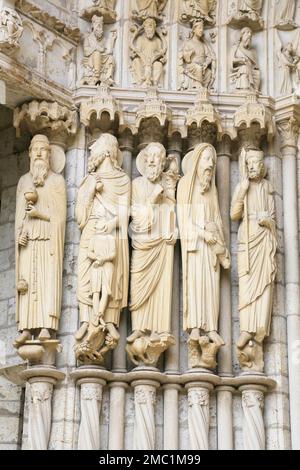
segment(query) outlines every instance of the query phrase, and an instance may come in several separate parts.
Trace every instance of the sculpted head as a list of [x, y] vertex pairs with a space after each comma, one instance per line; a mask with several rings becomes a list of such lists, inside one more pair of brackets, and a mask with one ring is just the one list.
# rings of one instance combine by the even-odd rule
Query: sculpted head
[[194, 23], [192, 30], [193, 36], [200, 40], [203, 36], [204, 32], [204, 24], [202, 20], [196, 20], [198, 21]]
[[159, 143], [150, 143], [144, 151], [145, 167], [145, 172], [146, 172], [145, 176], [152, 182], [154, 182], [158, 180], [164, 170], [166, 162], [166, 151], [163, 145]]
[[260, 150], [256, 148], [252, 147], [248, 147], [246, 150], [246, 161], [247, 173], [250, 180], [255, 181], [260, 181], [265, 176], [266, 172], [264, 161], [264, 153]]
[[100, 17], [96, 15], [95, 14], [92, 18], [92, 31], [93, 31], [95, 36], [98, 40], [102, 39], [103, 35], [104, 24], [103, 21], [103, 17]]
[[241, 42], [243, 46], [247, 48], [251, 46], [252, 38], [253, 34], [251, 29], [248, 27], [244, 27], [241, 31], [240, 38], [240, 42]]
[[146, 37], [151, 40], [152, 39], [154, 38], [156, 31], [156, 23], [155, 19], [152, 18], [148, 18], [144, 21], [143, 25]]
[[48, 174], [50, 167], [50, 146], [49, 139], [44, 135], [37, 135], [33, 137], [29, 150], [30, 164], [30, 171], [33, 177], [33, 181], [35, 186], [43, 186], [46, 178]]
[[199, 159], [197, 169], [197, 175], [200, 182], [201, 192], [205, 192], [209, 189], [211, 185], [212, 179], [214, 175], [216, 163], [216, 152], [212, 146], [206, 146], [202, 152]]
[[97, 171], [106, 158], [110, 159], [113, 168], [119, 168], [118, 158], [119, 148], [117, 138], [110, 134], [102, 134], [100, 137], [90, 148], [91, 152], [88, 164], [88, 169], [89, 173], [93, 173]]

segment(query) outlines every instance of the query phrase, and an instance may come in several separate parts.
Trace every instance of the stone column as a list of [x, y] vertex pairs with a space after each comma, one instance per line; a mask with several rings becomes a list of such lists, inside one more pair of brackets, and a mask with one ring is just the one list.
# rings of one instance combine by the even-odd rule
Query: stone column
[[50, 366], [38, 366], [34, 367], [30, 367], [21, 373], [21, 377], [29, 383], [29, 414], [28, 433], [31, 450], [47, 450], [49, 445], [52, 417], [52, 399], [54, 386], [60, 381], [65, 378], [65, 374]]
[[188, 418], [189, 426], [190, 446], [191, 450], [209, 450], [209, 425], [210, 421], [209, 410], [209, 404], [210, 392], [213, 388], [212, 384], [193, 382], [186, 386], [188, 393]]
[[93, 379], [87, 377], [79, 380], [78, 383], [81, 389], [80, 395], [81, 413], [81, 417], [78, 441], [78, 450], [100, 450], [100, 417], [102, 401], [102, 396], [103, 388], [106, 383], [104, 380], [95, 378]]
[[243, 424], [244, 446], [244, 450], [265, 450], [265, 429], [263, 416], [264, 402], [264, 393], [266, 392], [266, 388], [261, 386], [247, 385], [240, 387], [242, 394], [242, 405], [244, 416]]
[[155, 450], [155, 415], [156, 391], [159, 386], [159, 383], [153, 380], [141, 379], [142, 380], [137, 380], [132, 383], [132, 387], [134, 388], [135, 414], [134, 432], [133, 441], [133, 450]]
[[289, 384], [290, 404], [290, 413], [292, 446], [293, 450], [300, 450], [300, 367], [296, 360], [297, 349], [300, 343], [300, 283], [299, 252], [298, 227], [297, 175], [297, 147], [299, 131], [299, 123], [293, 118], [282, 121], [278, 123], [278, 128], [281, 139], [281, 149], [283, 161], [283, 193], [284, 215], [284, 236], [285, 258], [285, 285], [286, 289], [285, 298], [285, 307], [287, 318], [288, 346]]
[[[220, 293], [220, 306], [219, 329], [220, 334], [224, 341], [226, 346], [220, 349], [218, 356], [218, 374], [222, 377], [232, 377], [232, 334], [231, 311], [231, 274], [230, 270], [221, 270]], [[226, 244], [230, 248], [230, 215], [231, 193], [231, 141], [228, 135], [224, 135], [217, 149], [218, 153], [217, 168], [217, 182], [220, 208], [224, 229]], [[232, 404], [232, 394], [235, 390], [231, 387], [221, 387], [217, 389], [217, 413], [218, 447], [219, 450], [233, 450]]]
[[121, 382], [111, 382], [110, 385], [110, 403], [109, 426], [109, 450], [124, 450], [125, 417], [125, 407], [126, 391], [128, 387], [127, 383]]
[[180, 385], [172, 384], [168, 384], [163, 386], [164, 400], [164, 435], [163, 440], [164, 450], [179, 450], [179, 395], [182, 389]]

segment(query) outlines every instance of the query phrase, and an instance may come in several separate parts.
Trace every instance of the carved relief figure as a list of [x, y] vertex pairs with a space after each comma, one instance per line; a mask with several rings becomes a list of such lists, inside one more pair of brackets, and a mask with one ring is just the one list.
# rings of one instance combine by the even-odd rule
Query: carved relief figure
[[235, 85], [236, 89], [241, 91], [250, 90], [254, 90], [258, 91], [260, 87], [260, 73], [256, 49], [252, 45], [252, 38], [253, 34], [250, 28], [246, 27], [241, 30], [240, 37], [238, 44], [234, 47], [232, 63], [233, 68], [232, 81]]
[[[176, 185], [178, 178], [178, 167], [174, 168], [174, 157], [167, 161], [165, 148], [160, 143], [151, 143], [137, 156], [137, 167], [142, 176], [134, 180], [132, 186], [132, 241], [133, 249], [131, 271], [131, 302], [130, 307], [132, 318], [132, 325], [133, 333], [128, 339], [127, 351], [131, 359], [136, 365], [140, 363], [155, 366], [160, 355], [175, 340], [171, 335], [171, 312], [173, 265], [174, 247], [177, 237], [174, 200]], [[169, 162], [169, 170], [165, 171]]]
[[209, 24], [215, 23], [215, 16], [216, 0], [184, 0], [182, 6], [181, 21], [201, 20], [200, 19]]
[[104, 134], [91, 146], [91, 154], [88, 167], [89, 174], [83, 181], [78, 193], [76, 212], [76, 217], [82, 233], [78, 261], [78, 287], [77, 292], [80, 314], [81, 326], [76, 335], [77, 344], [76, 349], [76, 355], [81, 360], [92, 359], [101, 362], [106, 351], [116, 346], [119, 339], [118, 329], [121, 310], [127, 305], [129, 260], [127, 232], [130, 197], [130, 180], [121, 168], [122, 162], [122, 155], [118, 147], [117, 139], [109, 134]]
[[50, 340], [58, 330], [61, 307], [62, 285], [62, 273], [66, 216], [66, 191], [64, 178], [59, 174], [53, 172], [50, 165], [50, 147], [48, 138], [43, 135], [36, 135], [32, 140], [29, 150], [30, 164], [30, 171], [20, 179], [17, 190], [16, 229], [16, 285], [17, 289], [16, 318], [21, 335], [16, 339], [15, 346], [19, 347], [34, 337], [42, 341]]
[[132, 52], [131, 56], [132, 60], [131, 68], [134, 80], [134, 82], [144, 87], [149, 87], [153, 85], [159, 85], [159, 83], [163, 73], [163, 66], [166, 62], [166, 52], [167, 48], [166, 43], [162, 36], [158, 31], [156, 21], [152, 18], [148, 18], [143, 23], [142, 27], [137, 29], [133, 37], [131, 47]]
[[216, 60], [214, 52], [204, 37], [204, 24], [202, 20], [194, 22], [191, 38], [184, 43], [180, 56], [179, 68], [181, 75], [181, 89], [189, 89], [196, 88], [198, 89], [203, 87], [207, 88], [211, 88], [215, 80], [216, 66]]
[[19, 46], [19, 40], [23, 32], [22, 20], [21, 19], [17, 12], [10, 8], [6, 7], [0, 11], [0, 47], [10, 48], [14, 48]]
[[247, 27], [245, 26], [251, 27], [254, 31], [262, 30], [264, 26], [264, 22], [261, 16], [262, 8], [263, 4], [263, 0], [239, 0], [236, 8], [236, 12], [229, 20], [229, 24], [234, 27], [238, 28]]
[[260, 16], [262, 8], [263, 0], [240, 0], [238, 5], [238, 9], [241, 14], [246, 15], [253, 19], [254, 20], [258, 17]]
[[84, 77], [82, 81], [83, 84], [92, 85], [97, 85], [101, 84], [112, 85], [114, 82], [115, 60], [113, 56], [113, 51], [116, 38], [116, 32], [110, 32], [110, 40], [108, 45], [106, 45], [106, 41], [104, 37], [104, 22], [103, 17], [101, 17], [94, 15], [92, 19], [92, 31], [86, 38], [84, 42], [84, 64], [85, 68]]
[[295, 0], [280, 0], [277, 2], [276, 9], [277, 13], [276, 20], [276, 26], [280, 29], [286, 30], [295, 28], [296, 26], [294, 19], [296, 4]]
[[278, 54], [278, 59], [279, 67], [282, 73], [281, 80], [280, 94], [283, 95], [290, 94], [294, 91], [298, 89], [300, 82], [300, 33], [298, 32], [295, 39], [293, 43], [289, 43], [285, 46], [282, 45]]
[[235, 221], [241, 220], [238, 236], [238, 260], [239, 294], [240, 327], [241, 333], [237, 344], [238, 350], [238, 356], [242, 367], [247, 370], [263, 371], [263, 361], [262, 344], [265, 337], [269, 335], [273, 300], [273, 290], [276, 273], [276, 251], [277, 247], [276, 236], [275, 206], [272, 186], [265, 178], [266, 174], [263, 151], [250, 147], [243, 151], [240, 160], [243, 179], [236, 189], [233, 198], [231, 210], [231, 218]]
[[132, 12], [134, 18], [143, 21], [148, 18], [152, 18], [157, 20], [160, 19], [162, 13], [166, 5], [168, 0], [135, 0], [136, 5], [136, 9]]
[[199, 367], [214, 368], [216, 364], [216, 355], [218, 350], [224, 343], [222, 339], [218, 334], [218, 326], [220, 295], [220, 265], [229, 270], [230, 264], [230, 256], [225, 244], [223, 228], [218, 201], [218, 197], [215, 180], [217, 156], [214, 147], [209, 144], [200, 144], [184, 158], [183, 164], [184, 176], [179, 183], [177, 196], [178, 206], [178, 216], [182, 249], [183, 271], [183, 290], [184, 330], [189, 333], [189, 367]]
[[94, 15], [98, 16], [103, 17], [105, 23], [115, 23], [117, 15], [115, 10], [116, 0], [91, 0], [92, 4], [91, 6], [87, 8], [82, 11], [81, 16], [87, 20], [90, 21]]

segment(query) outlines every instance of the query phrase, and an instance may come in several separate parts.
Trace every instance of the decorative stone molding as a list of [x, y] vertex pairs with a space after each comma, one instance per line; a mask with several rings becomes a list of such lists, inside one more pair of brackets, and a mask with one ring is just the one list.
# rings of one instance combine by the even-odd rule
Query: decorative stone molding
[[74, 43], [79, 43], [81, 36], [80, 29], [68, 25], [54, 16], [49, 14], [48, 12], [44, 11], [35, 4], [31, 3], [27, 0], [16, 0], [16, 8], [22, 13], [27, 16], [36, 20], [41, 24], [46, 27], [63, 36], [70, 41]]
[[199, 92], [196, 99], [195, 103], [193, 107], [187, 110], [186, 120], [186, 124], [188, 128], [193, 126], [194, 123], [197, 127], [197, 128], [201, 128], [205, 122], [212, 124], [216, 128], [216, 132], [217, 136], [220, 136], [222, 132], [221, 118], [219, 114], [215, 108], [211, 103], [209, 99], [209, 91], [203, 87]]
[[76, 135], [78, 123], [77, 114], [77, 110], [68, 108], [57, 103], [44, 101], [40, 102], [35, 100], [28, 103], [26, 103], [14, 110], [14, 126], [17, 131], [17, 136], [20, 136], [22, 132], [27, 131], [33, 135], [40, 132], [44, 133], [49, 136], [50, 142], [54, 136], [58, 134], [66, 137]]
[[163, 19], [163, 12], [167, 4], [168, 0], [152, 0], [148, 1], [142, 0], [133, 0], [132, 19], [138, 23], [143, 23], [146, 19], [151, 18], [155, 19], [157, 22], [161, 22]]
[[233, 28], [240, 29], [244, 27], [249, 27], [253, 29], [253, 31], [261, 31], [264, 27], [264, 21], [261, 15], [262, 8], [263, 4], [263, 0], [247, 0], [249, 1], [240, 0], [237, 4], [235, 13], [228, 19], [227, 24]]
[[161, 127], [164, 127], [168, 121], [171, 121], [172, 116], [170, 108], [166, 105], [160, 97], [157, 87], [153, 87], [148, 89], [146, 97], [142, 104], [139, 107], [136, 113], [136, 128], [138, 129], [143, 119], [152, 118], [156, 118], [159, 122]]
[[[124, 125], [124, 118], [122, 108], [118, 101], [111, 94], [110, 87], [103, 85], [98, 88], [96, 96], [86, 100], [82, 101], [80, 108], [80, 121], [92, 132], [96, 129], [107, 130], [107, 127], [114, 128]], [[106, 118], [108, 114], [109, 119]]]
[[5, 51], [12, 52], [19, 48], [19, 40], [23, 32], [22, 20], [17, 12], [11, 8], [7, 7], [2, 7], [0, 14], [0, 51]]
[[277, 126], [281, 140], [281, 148], [283, 149], [286, 147], [293, 147], [297, 148], [297, 144], [299, 135], [299, 130], [300, 128], [299, 121], [293, 116], [288, 119], [283, 120], [278, 122]]

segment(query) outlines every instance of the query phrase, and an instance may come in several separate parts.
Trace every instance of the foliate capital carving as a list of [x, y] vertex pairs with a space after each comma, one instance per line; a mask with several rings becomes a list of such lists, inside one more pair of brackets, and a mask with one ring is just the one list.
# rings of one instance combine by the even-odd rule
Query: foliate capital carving
[[264, 407], [264, 393], [260, 391], [256, 391], [248, 390], [242, 392], [242, 402], [243, 406], [248, 407], [246, 408], [258, 407], [262, 410]]
[[77, 110], [73, 109], [70, 109], [55, 102], [53, 103], [44, 101], [40, 102], [35, 100], [28, 103], [26, 103], [14, 110], [14, 126], [19, 137], [23, 131], [28, 131], [33, 135], [41, 132], [47, 135], [51, 141], [54, 137], [61, 136], [68, 137], [76, 134], [78, 125]]
[[81, 387], [81, 400], [89, 401], [94, 400], [101, 402], [102, 398], [102, 386], [98, 384], [89, 383], [87, 384], [82, 384]]
[[81, 123], [90, 128], [90, 130], [97, 128], [101, 129], [105, 123], [102, 123], [103, 115], [104, 113], [108, 114], [112, 126], [116, 120], [121, 126], [124, 124], [124, 120], [122, 108], [118, 101], [112, 96], [109, 87], [104, 85], [99, 88], [98, 95], [82, 103], [80, 109], [80, 117]]
[[135, 391], [134, 396], [136, 406], [137, 405], [148, 405], [146, 404], [155, 405], [156, 403], [156, 394], [155, 390], [151, 390], [147, 387], [149, 386], [140, 385], [140, 386], [135, 387]]
[[289, 119], [284, 120], [277, 123], [277, 126], [281, 140], [281, 145], [282, 149], [286, 147], [296, 147], [297, 149], [297, 145], [299, 134], [299, 124], [298, 120], [294, 117], [290, 117]]
[[14, 10], [8, 7], [3, 7], [0, 12], [0, 51], [4, 50], [11, 51], [16, 50], [19, 46], [19, 40], [23, 32], [22, 21], [18, 13]]
[[190, 389], [188, 395], [188, 406], [191, 407], [196, 405], [197, 406], [208, 406], [209, 404], [209, 392], [208, 390], [204, 390]]
[[53, 391], [53, 384], [45, 382], [34, 382], [30, 384], [31, 402], [34, 404], [46, 402], [46, 401], [51, 400]]

